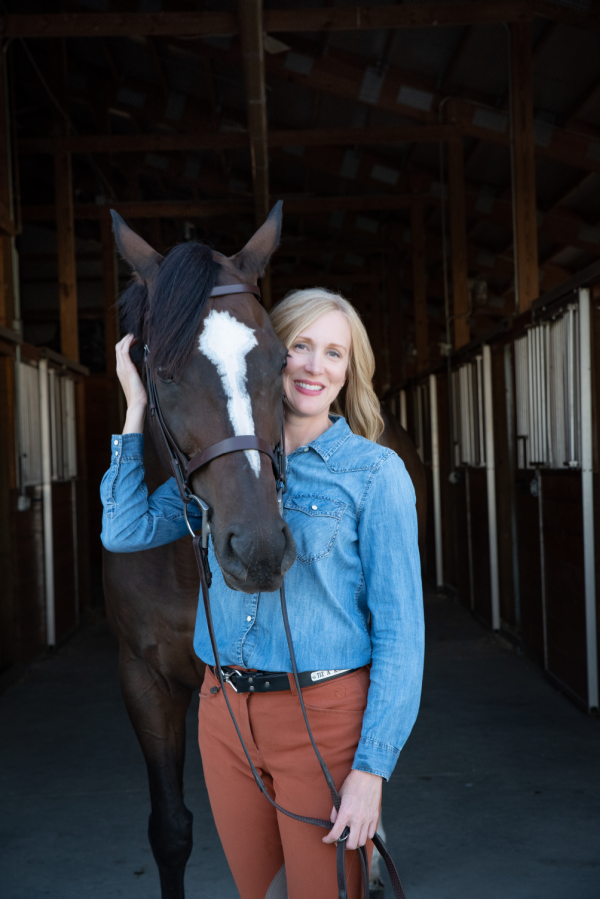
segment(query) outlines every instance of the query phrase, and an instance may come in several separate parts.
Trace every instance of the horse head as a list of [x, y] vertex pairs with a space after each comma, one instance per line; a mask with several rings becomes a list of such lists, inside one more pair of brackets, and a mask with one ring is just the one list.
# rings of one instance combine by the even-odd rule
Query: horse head
[[[277, 204], [261, 227], [238, 254], [228, 258], [195, 241], [177, 245], [163, 258], [113, 212], [115, 237], [120, 253], [133, 269], [134, 280], [120, 300], [123, 330], [139, 338], [131, 357], [141, 370], [144, 361], [153, 374], [163, 418], [180, 451], [189, 458], [227, 437], [257, 435], [274, 448], [280, 440], [283, 425], [282, 378], [287, 349], [276, 336], [266, 312], [251, 292], [220, 296], [209, 296], [214, 287], [243, 284], [256, 285], [279, 241], [281, 226], [281, 203]], [[292, 535], [279, 513], [274, 475], [269, 457], [255, 450], [236, 451], [216, 458], [190, 476], [193, 492], [210, 506], [210, 521], [214, 550], [227, 585], [245, 593], [277, 590], [296, 556]]]

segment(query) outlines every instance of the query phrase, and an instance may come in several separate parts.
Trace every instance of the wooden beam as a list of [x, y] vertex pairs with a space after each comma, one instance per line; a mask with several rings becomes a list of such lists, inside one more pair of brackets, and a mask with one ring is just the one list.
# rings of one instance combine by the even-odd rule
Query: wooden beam
[[[472, 0], [468, 2], [441, 2], [365, 7], [352, 6], [266, 10], [264, 14], [264, 30], [269, 33], [282, 33], [328, 31], [355, 31], [406, 28], [447, 27], [474, 24], [499, 24], [505, 22], [525, 22], [535, 15], [594, 31], [600, 30], [600, 14], [595, 11], [580, 12], [559, 7], [551, 2], [540, 0]], [[234, 12], [218, 11], [152, 13], [111, 13], [8, 14], [0, 18], [0, 32], [4, 37], [19, 38], [146, 36], [184, 36], [233, 35], [238, 33], [238, 20]]]
[[425, 237], [423, 204], [419, 199], [415, 199], [411, 205], [411, 237], [412, 251], [414, 311], [417, 359], [417, 371], [421, 372], [428, 368], [429, 358], [427, 308], [427, 282], [425, 262]]
[[[209, 133], [203, 131], [195, 133], [119, 135], [101, 134], [74, 136], [62, 142], [62, 147], [73, 153], [136, 153], [189, 151], [207, 149], [245, 149], [250, 145], [249, 133]], [[267, 139], [268, 146], [274, 148], [305, 146], [329, 146], [395, 144], [419, 142], [435, 142], [451, 140], [458, 136], [458, 130], [450, 125], [418, 125], [410, 126], [375, 128], [356, 128], [301, 130], [278, 130], [269, 132]], [[19, 143], [19, 152], [27, 154], [53, 153], [57, 144], [57, 137], [23, 139]]]
[[75, 251], [74, 215], [71, 156], [67, 151], [57, 151], [54, 156], [54, 168], [56, 199], [55, 212], [57, 235], [59, 303], [60, 317], [60, 353], [78, 363], [79, 357], [77, 303], [77, 289]]
[[511, 48], [511, 70], [512, 94], [514, 182], [513, 186], [515, 246], [516, 250], [516, 302], [518, 311], [523, 312], [530, 308], [532, 303], [539, 296], [539, 281], [535, 168], [531, 42], [531, 23], [514, 23], [510, 26]]
[[[373, 187], [378, 184], [382, 172], [390, 181], [387, 190], [390, 195], [406, 192], [410, 187], [405, 172], [399, 169], [397, 161], [368, 149], [356, 160], [355, 181]], [[547, 214], [540, 211], [538, 215], [539, 234], [559, 244], [579, 246], [583, 249], [590, 249], [589, 241], [595, 229], [585, 228], [586, 223], [567, 211]], [[512, 231], [513, 223], [511, 199], [504, 197], [495, 197], [485, 193], [481, 184], [471, 181], [467, 183], [467, 217], [471, 220], [489, 220], [503, 224]], [[337, 147], [317, 152], [309, 148], [302, 156], [294, 160], [299, 165], [309, 167], [333, 177], [339, 177], [344, 159], [344, 153]], [[411, 170], [412, 188], [427, 197], [431, 203], [439, 202], [440, 188], [439, 173], [413, 166]], [[272, 153], [280, 158], [286, 158], [276, 150]], [[600, 240], [596, 247], [600, 251]]]
[[114, 379], [116, 375], [116, 365], [115, 346], [118, 341], [118, 320], [117, 299], [119, 291], [117, 261], [111, 218], [107, 209], [105, 214], [101, 219], [101, 245], [102, 267], [103, 299], [105, 334], [106, 371], [108, 377]]
[[10, 137], [8, 131], [7, 100], [5, 58], [3, 43], [0, 39], [0, 216], [6, 220], [6, 224], [0, 233], [0, 326], [14, 328], [14, 307], [12, 285], [12, 247], [9, 235], [13, 233], [13, 225], [11, 211], [10, 168]]
[[[72, 165], [71, 153], [62, 147], [59, 140], [54, 155], [55, 220], [56, 226], [60, 326], [60, 353], [75, 362], [79, 362], [77, 286], [76, 270]], [[66, 41], [62, 39], [52, 45], [53, 76], [54, 86], [60, 102], [64, 102], [67, 66], [66, 59]], [[69, 130], [69, 123], [55, 109], [54, 116], [54, 133], [61, 138], [67, 137]]]
[[248, 130], [252, 160], [252, 168], [257, 225], [261, 225], [269, 213], [269, 184], [265, 74], [264, 69], [263, 20], [262, 0], [238, 0], [237, 5], [245, 83]]
[[574, 125], [576, 120], [585, 110], [587, 106], [596, 101], [600, 94], [600, 77], [597, 77], [584, 91], [575, 101], [565, 116], [566, 125]]
[[[332, 49], [324, 59], [314, 59], [306, 53], [301, 53], [302, 72], [289, 66], [286, 55], [270, 56], [266, 62], [268, 72], [298, 85], [355, 101], [359, 95], [365, 72], [364, 61], [359, 57]], [[372, 105], [409, 118], [433, 124], [438, 124], [438, 109], [443, 97], [433, 79], [421, 74], [390, 66], [383, 77], [378, 94]], [[600, 142], [600, 135], [578, 133], [556, 127], [539, 134], [535, 146], [535, 153], [584, 170], [600, 172], [600, 160], [595, 149]], [[508, 114], [494, 107], [494, 98], [474, 91], [472, 97], [464, 96], [455, 105], [457, 109], [457, 126], [464, 133], [484, 141], [509, 145], [509, 123]]]
[[442, 94], [446, 92], [448, 87], [452, 82], [457, 68], [464, 57], [464, 50], [471, 37], [472, 31], [472, 26], [468, 25], [464, 28], [459, 38], [449, 61], [439, 82], [438, 91]]
[[457, 349], [469, 342], [470, 336], [468, 315], [469, 309], [467, 244], [466, 221], [466, 200], [464, 170], [463, 144], [462, 140], [449, 143], [448, 172], [450, 233], [452, 252], [452, 274], [454, 333], [454, 348]]
[[[253, 203], [249, 200], [239, 200], [217, 199], [201, 201], [159, 201], [137, 202], [116, 202], [110, 205], [123, 216], [132, 219], [217, 217], [242, 215], [253, 211]], [[291, 214], [317, 214], [338, 210], [362, 211], [377, 210], [394, 210], [409, 207], [412, 201], [412, 195], [387, 195], [383, 194], [376, 196], [324, 197], [292, 197], [284, 198], [284, 212]], [[54, 205], [53, 206], [23, 207], [23, 219], [30, 221], [48, 221], [54, 219], [56, 212]], [[105, 215], [106, 207], [94, 204], [78, 204], [73, 207], [75, 219], [100, 219]], [[424, 202], [434, 204], [438, 202], [435, 198], [425, 197]]]
[[[246, 200], [233, 201], [224, 199], [192, 202], [181, 201], [119, 202], [111, 206], [123, 216], [130, 219], [151, 218], [193, 218], [243, 215], [253, 211], [253, 202]], [[50, 221], [55, 218], [56, 210], [54, 206], [23, 207], [23, 219], [30, 221]], [[94, 204], [77, 204], [74, 208], [75, 219], [101, 219], [105, 213], [105, 207]]]
[[[264, 30], [270, 33], [330, 31], [351, 31], [396, 28], [416, 28], [496, 23], [528, 20], [536, 7], [551, 5], [518, 0], [506, 0], [501, 4], [491, 0], [464, 2], [409, 4], [401, 6], [299, 8], [266, 10], [264, 14]], [[239, 20], [234, 13], [222, 11], [149, 13], [111, 13], [33, 14], [9, 14], [0, 18], [0, 31], [5, 37], [19, 38], [142, 36], [209, 35], [231, 35], [239, 33]]]
[[[256, 223], [258, 228], [265, 221], [270, 210], [269, 179], [269, 167], [264, 48], [263, 0], [237, 0], [237, 9], [244, 74], [248, 128], [250, 148]], [[269, 267], [261, 279], [262, 300], [266, 310], [270, 309], [272, 304]]]

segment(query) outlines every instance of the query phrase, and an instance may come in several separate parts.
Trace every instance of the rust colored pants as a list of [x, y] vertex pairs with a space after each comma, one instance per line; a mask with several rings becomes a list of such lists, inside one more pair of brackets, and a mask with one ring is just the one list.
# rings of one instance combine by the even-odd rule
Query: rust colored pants
[[[231, 720], [222, 692], [211, 694], [210, 689], [220, 684], [208, 667], [200, 696], [199, 719], [199, 740], [205, 778], [215, 822], [241, 899], [337, 899], [336, 844], [322, 844], [326, 829], [293, 820], [276, 811], [258, 789]], [[229, 700], [254, 764], [273, 798], [283, 807], [298, 814], [329, 820], [333, 802], [308, 736], [295, 689], [269, 694], [237, 694], [227, 685]], [[313, 736], [339, 790], [349, 773], [360, 736], [370, 677], [366, 667], [341, 677], [302, 690]], [[346, 851], [348, 899], [361, 899], [361, 865], [356, 851]], [[370, 862], [374, 844], [367, 842]]]

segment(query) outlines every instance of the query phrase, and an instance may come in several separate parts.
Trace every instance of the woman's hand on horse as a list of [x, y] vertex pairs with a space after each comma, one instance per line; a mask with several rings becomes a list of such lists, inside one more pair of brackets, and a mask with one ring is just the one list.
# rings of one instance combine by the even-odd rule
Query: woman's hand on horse
[[139, 374], [130, 357], [130, 350], [136, 339], [133, 334], [127, 334], [116, 346], [116, 368], [118, 377], [124, 392], [127, 404], [127, 413], [123, 433], [142, 433], [143, 425], [147, 401], [147, 394]]
[[377, 829], [380, 812], [382, 789], [382, 778], [371, 773], [352, 769], [340, 790], [342, 800], [339, 812], [333, 809], [329, 819], [335, 824], [327, 836], [323, 838], [323, 843], [333, 843], [339, 839], [347, 825], [351, 829], [346, 842], [347, 849], [353, 850], [366, 844], [367, 839], [372, 839]]

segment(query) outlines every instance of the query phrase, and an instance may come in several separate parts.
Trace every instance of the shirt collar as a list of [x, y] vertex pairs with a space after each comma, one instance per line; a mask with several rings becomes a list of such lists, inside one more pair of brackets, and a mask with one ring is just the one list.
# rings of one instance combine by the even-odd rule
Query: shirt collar
[[353, 434], [345, 419], [341, 416], [331, 414], [329, 417], [334, 424], [315, 440], [307, 445], [313, 449], [326, 461], [339, 449], [339, 447]]

